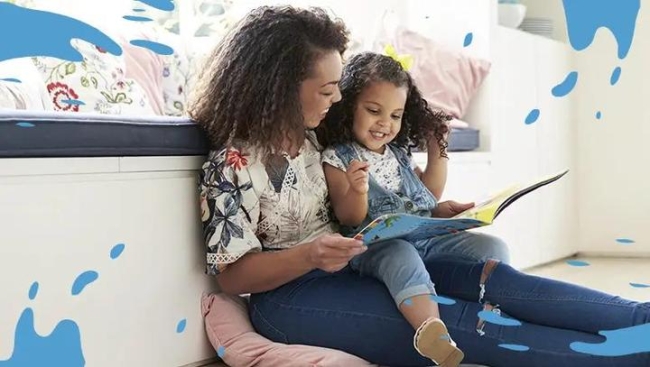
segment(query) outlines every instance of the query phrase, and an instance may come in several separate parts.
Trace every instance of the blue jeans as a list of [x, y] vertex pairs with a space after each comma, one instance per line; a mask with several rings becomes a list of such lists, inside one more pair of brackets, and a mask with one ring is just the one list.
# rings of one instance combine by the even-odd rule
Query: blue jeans
[[[616, 329], [650, 322], [650, 308], [647, 304], [634, 302], [570, 284], [524, 274], [505, 264], [496, 267], [486, 283], [484, 299], [494, 304], [499, 304], [503, 316], [517, 318], [522, 326], [502, 326], [490, 323], [485, 324], [483, 336], [477, 332], [478, 313], [484, 309], [479, 302], [479, 280], [484, 265], [467, 256], [467, 249], [459, 249], [461, 256], [456, 256], [451, 245], [443, 255], [432, 251], [422, 258], [439, 294], [456, 300], [454, 305], [440, 305], [441, 317], [446, 324], [452, 337], [465, 354], [465, 363], [476, 363], [496, 367], [562, 367], [587, 366], [591, 367], [650, 366], [650, 352], [619, 357], [602, 357], [575, 352], [568, 347], [572, 342], [601, 343], [606, 339], [596, 333], [601, 330]], [[392, 297], [383, 284], [374, 278], [359, 276], [350, 267], [334, 274], [313, 271], [273, 291], [251, 295], [250, 314], [254, 326], [259, 333], [276, 342], [321, 346], [345, 351], [377, 364], [388, 366], [429, 366], [432, 362], [416, 353], [412, 343], [414, 330], [399, 312]], [[531, 348], [525, 352], [518, 352], [499, 347], [500, 344], [519, 344]], [[450, 243], [457, 239], [451, 236], [443, 240]]]
[[453, 236], [445, 236], [417, 242], [413, 244], [405, 241], [389, 241], [377, 243], [370, 246], [366, 252], [352, 259], [350, 263], [350, 268], [361, 275], [374, 277], [384, 283], [398, 307], [406, 300], [417, 295], [437, 294], [429, 273], [423, 259], [432, 258], [444, 254], [453, 253], [454, 257], [474, 261], [483, 261], [489, 258], [498, 259], [505, 263], [509, 263], [509, 254], [507, 246], [497, 237], [469, 232], [463, 232]]

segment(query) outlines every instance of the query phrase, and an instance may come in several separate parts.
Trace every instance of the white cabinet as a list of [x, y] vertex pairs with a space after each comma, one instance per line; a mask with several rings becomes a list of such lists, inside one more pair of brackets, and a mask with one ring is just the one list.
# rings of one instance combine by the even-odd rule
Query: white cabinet
[[[572, 52], [568, 45], [516, 30], [495, 26], [491, 40], [492, 68], [489, 79], [481, 92], [490, 100], [489, 107], [472, 113], [487, 118], [487, 140], [481, 145], [489, 147], [487, 152], [451, 153], [447, 184], [443, 200], [472, 201], [518, 182], [526, 182], [566, 168], [574, 168], [574, 143], [573, 96], [554, 97], [551, 92], [552, 88], [563, 81], [572, 68]], [[503, 238], [510, 246], [513, 265], [518, 268], [526, 268], [557, 260], [577, 252], [577, 203], [574, 190], [575, 173], [571, 172], [559, 181], [521, 198], [501, 213], [493, 225], [479, 230]], [[527, 125], [525, 119], [532, 109], [540, 109], [539, 120]], [[422, 167], [426, 162], [426, 156], [420, 156], [415, 159]]]

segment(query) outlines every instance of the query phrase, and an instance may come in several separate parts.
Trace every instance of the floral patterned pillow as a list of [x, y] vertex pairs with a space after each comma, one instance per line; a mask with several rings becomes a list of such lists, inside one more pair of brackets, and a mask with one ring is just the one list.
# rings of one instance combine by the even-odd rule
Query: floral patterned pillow
[[104, 114], [135, 115], [151, 115], [155, 114], [142, 87], [132, 79], [125, 77], [125, 64], [123, 58], [109, 54], [100, 48], [88, 43], [73, 39], [72, 44], [84, 57], [83, 62], [72, 62], [50, 57], [36, 57], [32, 59], [45, 80], [46, 87], [55, 109], [59, 111], [80, 112], [94, 112]]

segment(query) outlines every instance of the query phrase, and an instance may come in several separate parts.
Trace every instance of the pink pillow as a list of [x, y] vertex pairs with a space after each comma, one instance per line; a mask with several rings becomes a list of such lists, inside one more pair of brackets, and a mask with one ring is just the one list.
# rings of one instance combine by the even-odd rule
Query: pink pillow
[[221, 293], [204, 296], [202, 300], [202, 312], [204, 316], [207, 335], [212, 345], [226, 364], [238, 367], [250, 366], [269, 367], [283, 366], [290, 367], [294, 366], [325, 367], [343, 366], [350, 367], [370, 367], [375, 366], [357, 357], [338, 350], [302, 345], [290, 345], [273, 342], [255, 332], [250, 322], [247, 310], [247, 301], [241, 297], [229, 296]]
[[426, 100], [433, 108], [440, 109], [458, 119], [464, 116], [472, 99], [489, 72], [491, 65], [489, 61], [471, 56], [436, 42], [416, 32], [399, 27], [395, 33], [377, 41], [377, 45], [382, 48], [377, 52], [382, 52], [387, 44], [392, 44], [398, 54], [407, 54], [413, 56], [414, 62], [410, 72]]

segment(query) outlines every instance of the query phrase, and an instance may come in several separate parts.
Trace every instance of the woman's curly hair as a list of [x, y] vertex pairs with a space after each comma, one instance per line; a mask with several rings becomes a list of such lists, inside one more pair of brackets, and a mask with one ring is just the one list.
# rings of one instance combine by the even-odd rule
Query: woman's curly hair
[[190, 116], [205, 130], [214, 150], [231, 144], [233, 140], [243, 140], [266, 153], [281, 150], [286, 139], [300, 146], [304, 140], [305, 130], [299, 95], [300, 83], [310, 77], [314, 65], [323, 53], [332, 51], [344, 54], [348, 43], [348, 30], [340, 19], [333, 20], [322, 8], [300, 9], [287, 6], [276, 7], [262, 6], [252, 11], [217, 45], [199, 78], [199, 84], [189, 110]]
[[437, 140], [442, 157], [446, 157], [447, 142], [444, 137], [449, 129], [446, 122], [452, 118], [448, 115], [439, 111], [433, 111], [421, 94], [409, 73], [403, 69], [400, 63], [387, 56], [371, 52], [363, 52], [352, 57], [345, 66], [340, 84], [342, 100], [331, 107], [325, 119], [317, 129], [319, 142], [325, 146], [349, 143], [355, 141], [353, 130], [353, 121], [358, 98], [364, 89], [372, 83], [377, 82], [389, 82], [399, 87], [404, 87], [408, 88], [407, 99], [402, 120], [401, 129], [392, 143], [409, 151], [413, 148], [426, 149], [427, 143], [433, 136]]

